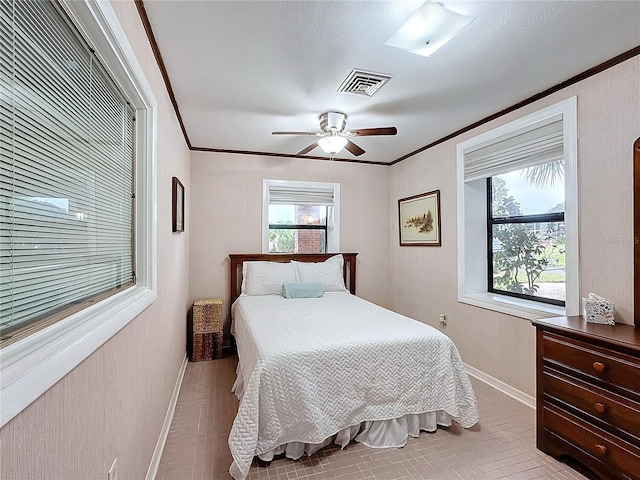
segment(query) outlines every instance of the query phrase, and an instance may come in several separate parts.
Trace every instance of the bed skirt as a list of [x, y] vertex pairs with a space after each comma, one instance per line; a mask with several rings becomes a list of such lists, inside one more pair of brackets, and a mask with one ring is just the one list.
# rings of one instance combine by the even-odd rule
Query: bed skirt
[[[408, 414], [398, 418], [379, 420], [365, 421], [359, 424], [346, 427], [319, 443], [290, 442], [279, 446], [267, 452], [259, 453], [255, 456], [266, 462], [272, 461], [274, 457], [283, 454], [289, 459], [297, 460], [305, 454], [309, 456], [333, 442], [343, 449], [353, 440], [372, 448], [399, 448], [405, 446], [409, 436], [417, 438], [421, 431], [434, 432], [438, 426], [447, 427], [451, 426], [452, 420], [449, 414], [441, 410], [414, 414]], [[238, 399], [242, 398], [244, 384], [241, 371], [238, 365], [236, 380], [232, 389]]]

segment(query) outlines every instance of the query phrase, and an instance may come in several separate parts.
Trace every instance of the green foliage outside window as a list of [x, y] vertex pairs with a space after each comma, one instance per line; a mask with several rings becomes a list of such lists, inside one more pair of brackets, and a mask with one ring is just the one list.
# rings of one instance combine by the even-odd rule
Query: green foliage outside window
[[544, 233], [535, 232], [531, 224], [509, 224], [494, 228], [494, 239], [500, 242], [502, 248], [494, 253], [494, 274], [499, 271], [498, 275], [494, 275], [494, 288], [529, 295], [536, 295], [539, 287], [536, 283], [548, 267], [554, 263], [554, 256], [558, 253], [564, 256], [564, 249], [560, 246], [564, 244], [564, 237], [560, 243], [553, 231], [553, 224], [548, 224], [549, 226]]
[[[295, 252], [295, 246], [294, 229], [269, 229], [269, 252], [287, 253], [291, 253]], [[292, 224], [292, 222], [286, 222], [286, 224]], [[281, 223], [285, 224], [285, 222], [277, 222]]]
[[[552, 265], [564, 266], [565, 244], [563, 222], [550, 222], [545, 224], [525, 223], [512, 223], [493, 225], [493, 285], [493, 289], [528, 295], [537, 295], [541, 279], [548, 283], [555, 281], [565, 282], [563, 276], [544, 275], [547, 268]], [[521, 206], [510, 193], [505, 181], [495, 176], [491, 181], [493, 218], [523, 216]], [[548, 213], [563, 212], [564, 206], [560, 204], [548, 210]]]

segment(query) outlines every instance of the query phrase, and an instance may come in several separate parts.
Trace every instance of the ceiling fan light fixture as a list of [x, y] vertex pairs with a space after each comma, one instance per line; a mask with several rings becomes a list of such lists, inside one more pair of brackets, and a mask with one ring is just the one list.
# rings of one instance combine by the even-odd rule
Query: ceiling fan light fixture
[[328, 154], [335, 154], [341, 151], [345, 147], [347, 143], [347, 139], [345, 137], [337, 135], [329, 135], [322, 138], [318, 140], [318, 143], [323, 150]]
[[385, 45], [390, 46], [423, 56], [428, 57], [450, 40], [461, 30], [474, 21], [476, 17], [462, 15], [448, 10], [441, 5], [430, 0], [427, 0], [421, 7], [417, 9], [402, 27], [386, 41]]

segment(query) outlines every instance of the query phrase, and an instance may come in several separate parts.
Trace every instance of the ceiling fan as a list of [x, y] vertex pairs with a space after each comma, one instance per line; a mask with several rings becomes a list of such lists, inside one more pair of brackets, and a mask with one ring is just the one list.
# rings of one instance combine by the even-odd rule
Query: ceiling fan
[[321, 131], [317, 132], [272, 132], [273, 135], [296, 135], [313, 136], [322, 137], [296, 154], [303, 155], [308, 153], [315, 148], [319, 146], [327, 153], [332, 155], [339, 152], [344, 148], [352, 154], [356, 156], [362, 155], [366, 151], [351, 141], [350, 137], [381, 135], [396, 135], [397, 131], [396, 127], [385, 127], [345, 130], [347, 115], [339, 112], [324, 112], [319, 117]]

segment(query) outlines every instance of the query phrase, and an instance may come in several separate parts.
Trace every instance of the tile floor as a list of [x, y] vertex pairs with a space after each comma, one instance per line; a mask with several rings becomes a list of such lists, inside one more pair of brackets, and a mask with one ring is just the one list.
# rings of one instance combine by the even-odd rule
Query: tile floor
[[[471, 379], [479, 403], [480, 423], [470, 429], [462, 429], [455, 424], [447, 429], [439, 429], [434, 433], [422, 432], [419, 438], [409, 440], [405, 447], [398, 449], [371, 449], [354, 442], [342, 451], [336, 446], [327, 447], [314, 455], [295, 461], [284, 458], [273, 461], [268, 467], [252, 465], [248, 479], [319, 480], [327, 479], [346, 480], [439, 480], [478, 479], [482, 480], [513, 479], [584, 479], [584, 477], [566, 465], [538, 451], [535, 446], [535, 418], [534, 411], [477, 380]], [[226, 442], [239, 403], [230, 390], [235, 377], [236, 357], [228, 356], [222, 359], [188, 364], [169, 434], [155, 480], [208, 480], [231, 479], [228, 470], [232, 459]]]

